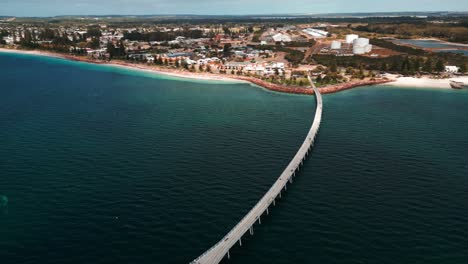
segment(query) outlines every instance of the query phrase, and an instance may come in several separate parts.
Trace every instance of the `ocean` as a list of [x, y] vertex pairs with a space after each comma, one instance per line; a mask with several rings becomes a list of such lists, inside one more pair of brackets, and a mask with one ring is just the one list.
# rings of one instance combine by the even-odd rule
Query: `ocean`
[[[249, 210], [278, 177], [306, 136], [315, 111], [314, 97], [275, 93], [244, 83], [187, 80], [110, 66], [96, 65], [38, 56], [0, 53], [0, 263], [188, 263], [223, 237]], [[321, 129], [313, 151], [286, 193], [254, 229], [254, 236], [245, 235], [242, 247], [234, 247], [227, 263], [399, 263], [468, 263], [468, 90], [419, 89], [374, 86], [364, 87], [324, 96], [324, 111]]]

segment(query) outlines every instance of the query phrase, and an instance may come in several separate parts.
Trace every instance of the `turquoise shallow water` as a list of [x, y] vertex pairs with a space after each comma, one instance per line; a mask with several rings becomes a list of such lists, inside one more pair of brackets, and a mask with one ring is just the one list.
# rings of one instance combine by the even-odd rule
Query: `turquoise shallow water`
[[[8, 197], [8, 208], [0, 213], [0, 263], [187, 263], [222, 237], [255, 203], [270, 186], [301, 144], [311, 122], [315, 105], [313, 97], [277, 94], [247, 85], [184, 81], [116, 68], [41, 57], [0, 54], [0, 144], [0, 195]], [[315, 149], [299, 175], [284, 197], [255, 230], [255, 237], [246, 237], [244, 246], [233, 249], [231, 263], [468, 263], [468, 136], [468, 91], [367, 87], [325, 96], [323, 123]]]

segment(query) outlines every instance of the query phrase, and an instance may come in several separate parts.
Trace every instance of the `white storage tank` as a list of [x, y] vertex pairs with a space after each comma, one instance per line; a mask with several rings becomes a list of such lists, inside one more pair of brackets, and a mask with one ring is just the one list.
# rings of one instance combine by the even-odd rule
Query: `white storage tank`
[[358, 38], [354, 40], [353, 43], [354, 46], [365, 47], [367, 45], [369, 45], [369, 39], [365, 38]]
[[349, 44], [353, 43], [354, 40], [359, 38], [359, 36], [355, 34], [349, 34], [347, 35], [346, 36], [346, 43]]
[[332, 41], [331, 45], [331, 49], [336, 50], [341, 49], [341, 42], [339, 41]]
[[358, 54], [356, 55], [365, 54], [366, 52], [365, 47], [358, 46], [354, 45], [353, 48], [353, 54]]

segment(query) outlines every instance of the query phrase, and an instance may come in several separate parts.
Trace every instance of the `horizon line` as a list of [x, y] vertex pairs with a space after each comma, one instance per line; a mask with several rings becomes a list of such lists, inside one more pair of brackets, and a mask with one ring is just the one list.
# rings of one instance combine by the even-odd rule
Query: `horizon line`
[[327, 15], [348, 15], [371, 14], [394, 14], [417, 13], [443, 13], [464, 14], [468, 15], [468, 10], [464, 11], [454, 11], [440, 10], [438, 11], [388, 11], [386, 12], [382, 11], [354, 12], [338, 12], [316, 13], [274, 13], [252, 14], [185, 14], [182, 13], [178, 14], [73, 14], [45, 16], [24, 16], [4, 15], [0, 15], [0, 17], [7, 18], [46, 18], [69, 17], [114, 17], [118, 16], [125, 17], [145, 17], [152, 16], [156, 17], [173, 16], [203, 16], [210, 17], [208, 16], [217, 17], [235, 17], [258, 16], [292, 16], [301, 17]]

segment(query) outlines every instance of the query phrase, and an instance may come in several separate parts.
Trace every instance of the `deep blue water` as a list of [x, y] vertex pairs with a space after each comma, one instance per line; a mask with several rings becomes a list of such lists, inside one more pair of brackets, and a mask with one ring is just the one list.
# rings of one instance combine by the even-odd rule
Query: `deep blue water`
[[[222, 237], [257, 201], [282, 171], [301, 143], [311, 123], [315, 106], [313, 97], [273, 93], [249, 85], [179, 80], [117, 68], [42, 57], [0, 54], [0, 196], [9, 199], [0, 212], [0, 263], [188, 263]], [[233, 248], [231, 263], [468, 263], [468, 91], [382, 87], [367, 87], [325, 96], [323, 123], [315, 149], [300, 174], [277, 205], [255, 230], [255, 236], [246, 238], [242, 247]]]

